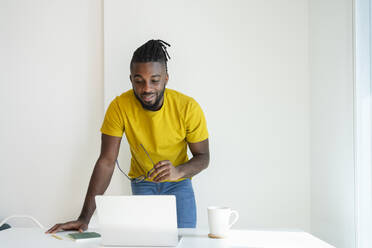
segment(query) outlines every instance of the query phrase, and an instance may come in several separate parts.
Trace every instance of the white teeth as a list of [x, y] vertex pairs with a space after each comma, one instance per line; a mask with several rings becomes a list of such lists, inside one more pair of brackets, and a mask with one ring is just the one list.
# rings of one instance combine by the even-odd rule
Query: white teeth
[[153, 95], [149, 96], [146, 96], [142, 97], [146, 100], [149, 100], [153, 98]]

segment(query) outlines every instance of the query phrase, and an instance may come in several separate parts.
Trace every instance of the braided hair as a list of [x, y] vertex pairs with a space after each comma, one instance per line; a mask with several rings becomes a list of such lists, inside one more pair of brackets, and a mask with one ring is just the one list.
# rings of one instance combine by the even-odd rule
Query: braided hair
[[144, 44], [138, 48], [134, 51], [130, 64], [131, 69], [133, 65], [133, 63], [142, 62], [159, 62], [164, 63], [166, 71], [168, 74], [167, 66], [167, 62], [170, 57], [166, 49], [167, 48], [166, 46], [170, 47], [170, 45], [166, 42], [162, 40], [155, 40], [153, 39], [148, 41]]

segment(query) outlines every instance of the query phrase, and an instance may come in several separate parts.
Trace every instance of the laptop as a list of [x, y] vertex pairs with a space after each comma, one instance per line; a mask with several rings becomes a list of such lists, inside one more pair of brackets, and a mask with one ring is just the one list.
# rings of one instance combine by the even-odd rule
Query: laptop
[[174, 195], [137, 195], [133, 196], [95, 196], [99, 226], [102, 238], [101, 241], [101, 246], [156, 246], [160, 247], [169, 246], [177, 246], [179, 241], [177, 225], [176, 199]]

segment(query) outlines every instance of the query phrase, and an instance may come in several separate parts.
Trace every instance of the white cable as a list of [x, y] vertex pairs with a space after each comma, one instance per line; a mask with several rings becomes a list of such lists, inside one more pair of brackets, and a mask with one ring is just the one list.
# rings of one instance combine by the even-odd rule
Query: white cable
[[26, 218], [30, 219], [36, 223], [40, 228], [44, 229], [44, 226], [37, 220], [33, 217], [28, 215], [14, 215], [10, 216], [6, 218], [1, 222], [0, 223], [0, 227], [7, 221], [10, 219], [15, 218]]

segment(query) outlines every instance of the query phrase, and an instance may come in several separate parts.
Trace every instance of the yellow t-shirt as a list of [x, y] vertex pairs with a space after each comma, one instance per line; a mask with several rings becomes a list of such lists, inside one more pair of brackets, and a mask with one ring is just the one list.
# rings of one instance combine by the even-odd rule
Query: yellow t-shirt
[[196, 143], [208, 139], [208, 134], [206, 122], [203, 112], [198, 103], [192, 98], [174, 90], [169, 89], [165, 89], [163, 106], [157, 111], [151, 111], [144, 109], [139, 101], [135, 96], [132, 89], [115, 98], [110, 104], [107, 110], [101, 130], [102, 133], [107, 135], [121, 137], [124, 131], [130, 147], [131, 155], [131, 166], [129, 176], [133, 178], [143, 175], [153, 168], [153, 164], [139, 144], [142, 144], [155, 164], [162, 160], [170, 160], [175, 167], [188, 161], [187, 150], [187, 143]]

